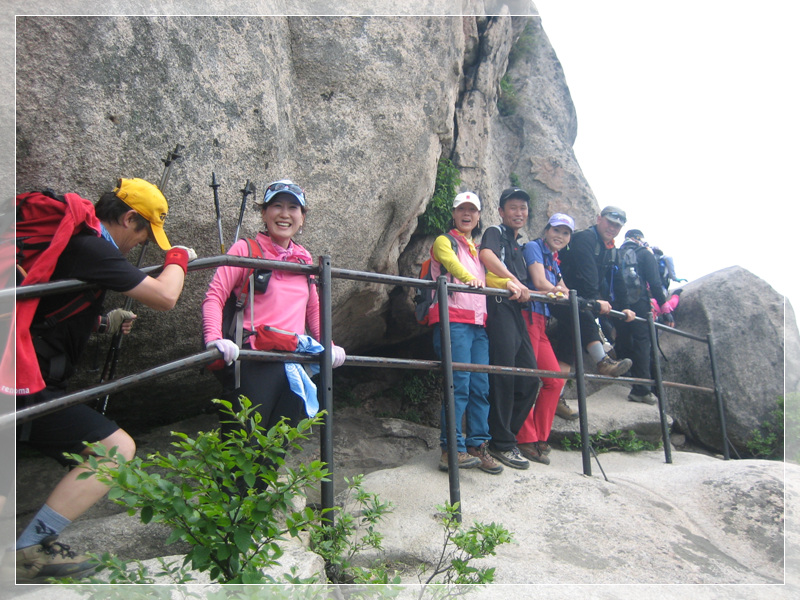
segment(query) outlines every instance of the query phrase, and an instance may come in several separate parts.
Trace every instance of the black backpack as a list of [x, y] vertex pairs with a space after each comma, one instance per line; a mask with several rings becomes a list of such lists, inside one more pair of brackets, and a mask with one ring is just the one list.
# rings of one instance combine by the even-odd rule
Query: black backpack
[[619, 278], [624, 286], [626, 296], [629, 305], [635, 303], [641, 299], [648, 297], [647, 284], [638, 272], [638, 266], [637, 251], [641, 247], [633, 242], [626, 242], [619, 248], [618, 255], [618, 262], [617, 266]]

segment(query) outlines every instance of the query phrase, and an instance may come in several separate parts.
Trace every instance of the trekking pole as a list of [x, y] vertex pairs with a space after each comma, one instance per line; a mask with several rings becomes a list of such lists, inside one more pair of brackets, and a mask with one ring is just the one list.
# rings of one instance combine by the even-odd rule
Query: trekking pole
[[[100, 383], [113, 379], [115, 376], [121, 350], [123, 335], [121, 328], [112, 339], [103, 370], [101, 374]], [[162, 160], [164, 164], [164, 170], [158, 185], [158, 189], [163, 193], [170, 176], [172, 167], [176, 160], [182, 157], [180, 153], [184, 148], [182, 144], [177, 144], [174, 150], [167, 154], [167, 158]], [[141, 269], [149, 241], [149, 238], [142, 246], [140, 253], [137, 260], [136, 267]], [[101, 414], [105, 414], [107, 407], [109, 398], [109, 393], [101, 399], [96, 407]], [[132, 297], [127, 297], [123, 309], [130, 312], [133, 301]]]
[[233, 242], [235, 244], [238, 240], [241, 226], [246, 206], [247, 198], [248, 195], [255, 193], [256, 189], [253, 183], [248, 179], [246, 182], [245, 187], [241, 190], [242, 196], [242, 201], [240, 209], [240, 212]]
[[223, 238], [222, 226], [220, 209], [218, 195], [218, 189], [219, 185], [216, 179], [215, 174], [212, 170], [212, 182], [209, 186], [213, 188], [214, 203], [215, 207], [219, 241], [220, 242], [221, 254], [225, 255], [225, 248]]

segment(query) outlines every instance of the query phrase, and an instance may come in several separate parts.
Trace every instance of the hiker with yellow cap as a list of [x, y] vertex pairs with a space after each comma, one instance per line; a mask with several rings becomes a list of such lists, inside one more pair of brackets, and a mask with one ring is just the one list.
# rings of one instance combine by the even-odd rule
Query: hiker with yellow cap
[[[104, 316], [102, 307], [106, 290], [118, 291], [160, 312], [174, 307], [182, 291], [188, 262], [197, 256], [191, 248], [170, 245], [164, 230], [169, 205], [159, 188], [145, 180], [122, 178], [114, 189], [102, 195], [96, 205], [76, 194], [57, 195], [50, 190], [17, 195], [17, 225], [20, 254], [18, 286], [73, 278], [96, 284], [100, 289], [52, 295], [17, 301], [16, 390], [3, 381], [1, 391], [17, 394], [17, 409], [66, 395], [66, 385], [92, 333], [128, 332], [136, 314], [118, 308]], [[104, 496], [109, 488], [94, 477], [78, 478], [85, 470], [75, 467], [62, 478], [16, 543], [16, 582], [46, 582], [47, 578], [82, 577], [92, 572], [97, 565], [85, 556], [78, 555], [56, 539], [64, 528]], [[114, 422], [85, 404], [78, 404], [44, 415], [18, 427], [18, 438], [69, 467], [79, 466], [65, 458], [63, 453], [90, 454], [83, 442], [99, 442], [108, 449], [113, 447], [128, 460], [135, 454], [134, 440]], [[166, 252], [163, 270], [157, 277], [149, 277], [124, 258], [133, 247], [152, 239]], [[37, 235], [20, 239], [20, 230], [26, 230]], [[47, 243], [25, 245], [35, 236]]]

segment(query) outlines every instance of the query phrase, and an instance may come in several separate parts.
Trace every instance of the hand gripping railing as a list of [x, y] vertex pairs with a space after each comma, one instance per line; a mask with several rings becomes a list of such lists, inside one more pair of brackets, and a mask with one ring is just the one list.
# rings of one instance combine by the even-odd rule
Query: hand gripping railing
[[[730, 459], [726, 429], [724, 404], [721, 395], [712, 339], [656, 324], [650, 314], [647, 319], [636, 319], [648, 322], [651, 339], [654, 379], [613, 378], [585, 373], [580, 335], [579, 298], [573, 290], [568, 299], [552, 299], [543, 294], [531, 293], [531, 298], [541, 302], [569, 304], [574, 325], [575, 371], [567, 373], [502, 366], [453, 363], [450, 343], [448, 293], [455, 291], [493, 296], [509, 297], [511, 292], [492, 288], [473, 288], [465, 285], [448, 283], [443, 276], [434, 282], [398, 276], [332, 268], [330, 256], [320, 256], [318, 266], [289, 263], [254, 258], [226, 255], [197, 259], [189, 264], [188, 270], [193, 271], [226, 265], [247, 268], [269, 268], [316, 275], [319, 288], [320, 302], [321, 343], [325, 350], [317, 356], [241, 349], [240, 360], [276, 361], [320, 364], [320, 384], [318, 388], [320, 406], [325, 412], [320, 437], [321, 459], [333, 474], [333, 442], [332, 317], [331, 287], [333, 278], [408, 287], [436, 288], [438, 292], [442, 343], [441, 361], [416, 360], [358, 356], [348, 356], [345, 362], [347, 366], [428, 370], [441, 370], [443, 377], [443, 398], [447, 430], [450, 494], [450, 503], [460, 502], [452, 374], [454, 370], [500, 374], [575, 379], [577, 386], [584, 475], [591, 475], [591, 468], [585, 382], [591, 379], [656, 385], [666, 463], [672, 462], [666, 413], [664, 388], [669, 387], [714, 393], [719, 411], [725, 459]], [[45, 414], [137, 386], [165, 375], [206, 365], [222, 357], [220, 350], [211, 349], [69, 394], [50, 401], [21, 408], [15, 412], [0, 415], [0, 427], [23, 423]], [[663, 381], [658, 353], [657, 329], [708, 344], [714, 388]], [[0, 300], [15, 294], [17, 299], [56, 294], [98, 287], [76, 279], [0, 290]], [[320, 484], [322, 507], [331, 508], [335, 500], [333, 478]], [[161, 271], [160, 265], [142, 269], [150, 275]], [[610, 316], [624, 319], [623, 313], [611, 311]]]

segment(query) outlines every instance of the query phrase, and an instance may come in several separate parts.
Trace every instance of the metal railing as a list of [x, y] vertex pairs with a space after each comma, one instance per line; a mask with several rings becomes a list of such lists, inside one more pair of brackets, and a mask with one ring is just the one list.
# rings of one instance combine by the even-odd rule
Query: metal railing
[[[330, 256], [321, 256], [317, 266], [305, 265], [255, 258], [226, 255], [198, 259], [189, 264], [188, 271], [212, 268], [224, 265], [246, 268], [278, 269], [315, 275], [319, 291], [322, 354], [317, 355], [241, 350], [239, 360], [277, 361], [320, 364], [320, 383], [318, 390], [320, 409], [325, 411], [320, 436], [320, 458], [334, 472], [333, 437], [332, 320], [332, 282], [334, 278], [406, 287], [437, 289], [441, 332], [441, 359], [437, 361], [348, 356], [344, 365], [359, 367], [413, 369], [442, 371], [448, 448], [450, 495], [450, 503], [460, 502], [455, 423], [453, 371], [483, 372], [492, 374], [571, 379], [576, 381], [584, 475], [591, 475], [591, 443], [588, 427], [586, 380], [599, 380], [643, 384], [656, 387], [666, 463], [672, 462], [666, 406], [665, 386], [715, 394], [720, 421], [725, 460], [730, 458], [726, 428], [725, 408], [721, 394], [711, 334], [704, 337], [655, 323], [651, 313], [647, 319], [635, 318], [648, 323], [651, 340], [652, 380], [587, 374], [584, 369], [579, 316], [579, 298], [573, 289], [568, 299], [557, 299], [531, 292], [531, 298], [536, 301], [570, 305], [573, 324], [574, 371], [567, 373], [503, 366], [454, 363], [452, 359], [447, 300], [450, 291], [505, 297], [511, 296], [509, 291], [491, 288], [474, 288], [461, 284], [448, 283], [444, 276], [435, 282], [390, 275], [332, 268]], [[165, 375], [209, 364], [222, 357], [220, 350], [210, 349], [171, 362], [62, 396], [53, 400], [25, 407], [0, 417], [0, 427], [27, 422], [39, 416], [137, 386]], [[708, 344], [714, 388], [663, 381], [658, 353], [657, 329]], [[14, 294], [17, 300], [94, 288], [98, 287], [78, 280], [66, 280], [0, 290], [0, 300]], [[321, 504], [328, 509], [334, 506], [334, 486], [331, 478], [321, 483]], [[160, 265], [141, 269], [151, 275], [160, 271]], [[609, 316], [624, 319], [626, 315], [612, 310]]]

